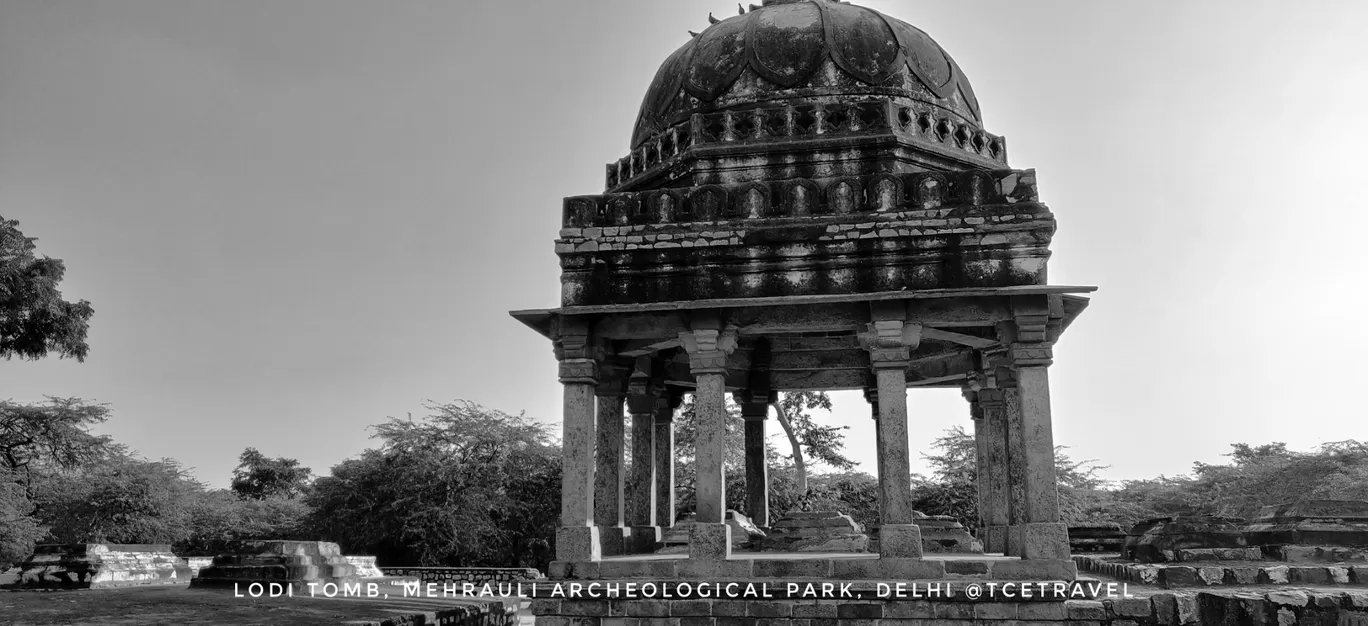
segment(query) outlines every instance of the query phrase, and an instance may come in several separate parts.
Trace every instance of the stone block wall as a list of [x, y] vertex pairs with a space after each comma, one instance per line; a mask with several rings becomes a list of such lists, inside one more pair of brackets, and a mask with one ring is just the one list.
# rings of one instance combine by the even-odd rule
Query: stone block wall
[[519, 623], [517, 609], [496, 601], [484, 602], [463, 602], [442, 610], [391, 616], [380, 622], [349, 622], [361, 626], [428, 626], [432, 625], [453, 626], [515, 626]]
[[20, 565], [16, 585], [21, 588], [77, 589], [84, 588], [105, 588], [148, 585], [170, 585], [187, 584], [193, 575], [185, 561], [172, 553], [169, 545], [153, 544], [99, 544], [39, 545], [30, 558]]
[[336, 543], [328, 542], [271, 540], [247, 540], [231, 542], [224, 552], [214, 558], [212, 565], [201, 570], [191, 583], [197, 587], [230, 587], [239, 584], [276, 582], [300, 587], [311, 582], [340, 584], [357, 580], [355, 567], [348, 563]]
[[1331, 565], [1275, 565], [1253, 562], [1246, 565], [1233, 565], [1220, 563], [1184, 565], [1169, 564], [1159, 565], [1138, 564], [1114, 561], [1083, 555], [1073, 555], [1073, 560], [1081, 571], [1100, 574], [1126, 581], [1169, 588], [1226, 585], [1368, 585], [1368, 565], [1339, 566]]
[[533, 568], [461, 568], [439, 567], [379, 567], [384, 576], [414, 577], [423, 582], [454, 583], [502, 583], [537, 580], [544, 577], [539, 571]]
[[1368, 625], [1368, 593], [1312, 593], [1298, 589], [1255, 594], [1165, 593], [1133, 598], [1023, 601], [911, 600], [672, 600], [533, 600], [530, 606], [539, 626], [1034, 626], [1061, 624], [1077, 626], [1217, 626], [1253, 624], [1319, 624], [1345, 626]]

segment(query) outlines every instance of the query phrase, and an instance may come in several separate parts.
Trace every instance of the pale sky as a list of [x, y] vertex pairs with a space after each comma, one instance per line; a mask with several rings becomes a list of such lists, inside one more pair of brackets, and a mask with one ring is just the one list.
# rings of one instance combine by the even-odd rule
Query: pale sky
[[[88, 361], [0, 362], [0, 397], [33, 402], [48, 394], [112, 403], [114, 417], [100, 429], [148, 457], [176, 457], [208, 483], [224, 487], [243, 448], [299, 459], [318, 473], [373, 444], [366, 427], [391, 415], [422, 414], [421, 402], [461, 398], [559, 423], [560, 393], [550, 343], [508, 316], [507, 310], [556, 306], [559, 268], [553, 251], [562, 197], [601, 192], [604, 164], [625, 155], [637, 108], [660, 62], [715, 15], [735, 14], [731, 1], [399, 0], [0, 0], [0, 213], [40, 240], [38, 252], [66, 260], [65, 295], [94, 305]], [[1357, 391], [1365, 372], [1365, 189], [1368, 83], [1368, 2], [868, 0], [862, 3], [922, 27], [958, 61], [980, 98], [987, 130], [1007, 136], [1011, 166], [1038, 169], [1041, 197], [1058, 218], [1050, 281], [1101, 287], [1058, 346], [1052, 373], [1055, 440], [1077, 458], [1099, 459], [1114, 480], [1188, 472], [1193, 461], [1220, 462], [1230, 443], [1283, 441], [1297, 449], [1368, 435], [1368, 411]], [[913, 449], [921, 449], [953, 424], [971, 424], [957, 391], [913, 391], [909, 401]], [[858, 393], [840, 393], [833, 422], [851, 424], [849, 448], [873, 470], [873, 425]]]

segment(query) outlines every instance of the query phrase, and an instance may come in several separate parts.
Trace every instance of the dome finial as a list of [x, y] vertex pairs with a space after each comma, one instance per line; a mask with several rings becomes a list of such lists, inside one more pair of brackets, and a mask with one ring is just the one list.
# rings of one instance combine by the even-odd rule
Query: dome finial
[[708, 16], [709, 23], [712, 24], [716, 24], [720, 22], [722, 20], [719, 20], [713, 16], [711, 12], [710, 12]]

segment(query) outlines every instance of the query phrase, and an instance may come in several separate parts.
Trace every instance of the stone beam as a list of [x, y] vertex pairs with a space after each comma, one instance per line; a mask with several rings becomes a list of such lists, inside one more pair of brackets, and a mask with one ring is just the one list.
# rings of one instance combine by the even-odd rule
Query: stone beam
[[940, 340], [963, 345], [978, 349], [990, 349], [1002, 345], [995, 339], [991, 339], [929, 327], [924, 327], [923, 332], [923, 339]]
[[622, 342], [616, 351], [620, 356], [633, 358], [650, 355], [661, 351], [679, 347], [680, 343], [677, 338], [658, 340], [647, 339], [643, 340], [629, 340]]

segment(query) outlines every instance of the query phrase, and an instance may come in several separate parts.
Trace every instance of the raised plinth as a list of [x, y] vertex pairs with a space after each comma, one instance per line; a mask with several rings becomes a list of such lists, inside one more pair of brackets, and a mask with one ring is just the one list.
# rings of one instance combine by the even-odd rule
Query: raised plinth
[[1147, 520], [1139, 523], [1130, 531], [1123, 548], [1123, 556], [1142, 562], [1171, 562], [1177, 560], [1176, 551], [1189, 549], [1240, 548], [1247, 546], [1237, 519], [1211, 516], [1178, 516]]
[[190, 583], [192, 573], [185, 560], [175, 556], [167, 544], [124, 544], [90, 543], [86, 544], [54, 544], [37, 546], [33, 555], [20, 565], [15, 586], [22, 589], [71, 589], [120, 587], [150, 585], [181, 585]]
[[212, 565], [201, 570], [191, 585], [195, 587], [229, 587], [254, 583], [278, 583], [295, 587], [303, 587], [310, 583], [353, 583], [359, 580], [356, 567], [347, 560], [336, 543], [326, 542], [248, 540], [230, 543], [225, 552], [215, 557]]
[[1070, 560], [1023, 560], [1012, 557], [973, 555], [951, 555], [929, 558], [901, 558], [862, 554], [838, 553], [740, 553], [726, 559], [691, 559], [678, 555], [645, 555], [609, 558], [599, 561], [556, 561], [551, 563], [547, 577], [552, 580], [603, 580], [646, 579], [658, 581], [675, 580], [772, 579], [803, 578], [876, 581], [883, 580], [992, 580], [1073, 581], [1077, 576], [1077, 566]]
[[1263, 546], [1328, 546], [1361, 547], [1368, 546], [1368, 501], [1350, 500], [1317, 500], [1298, 503], [1268, 506], [1263, 508], [1251, 522], [1242, 529], [1249, 544]]

